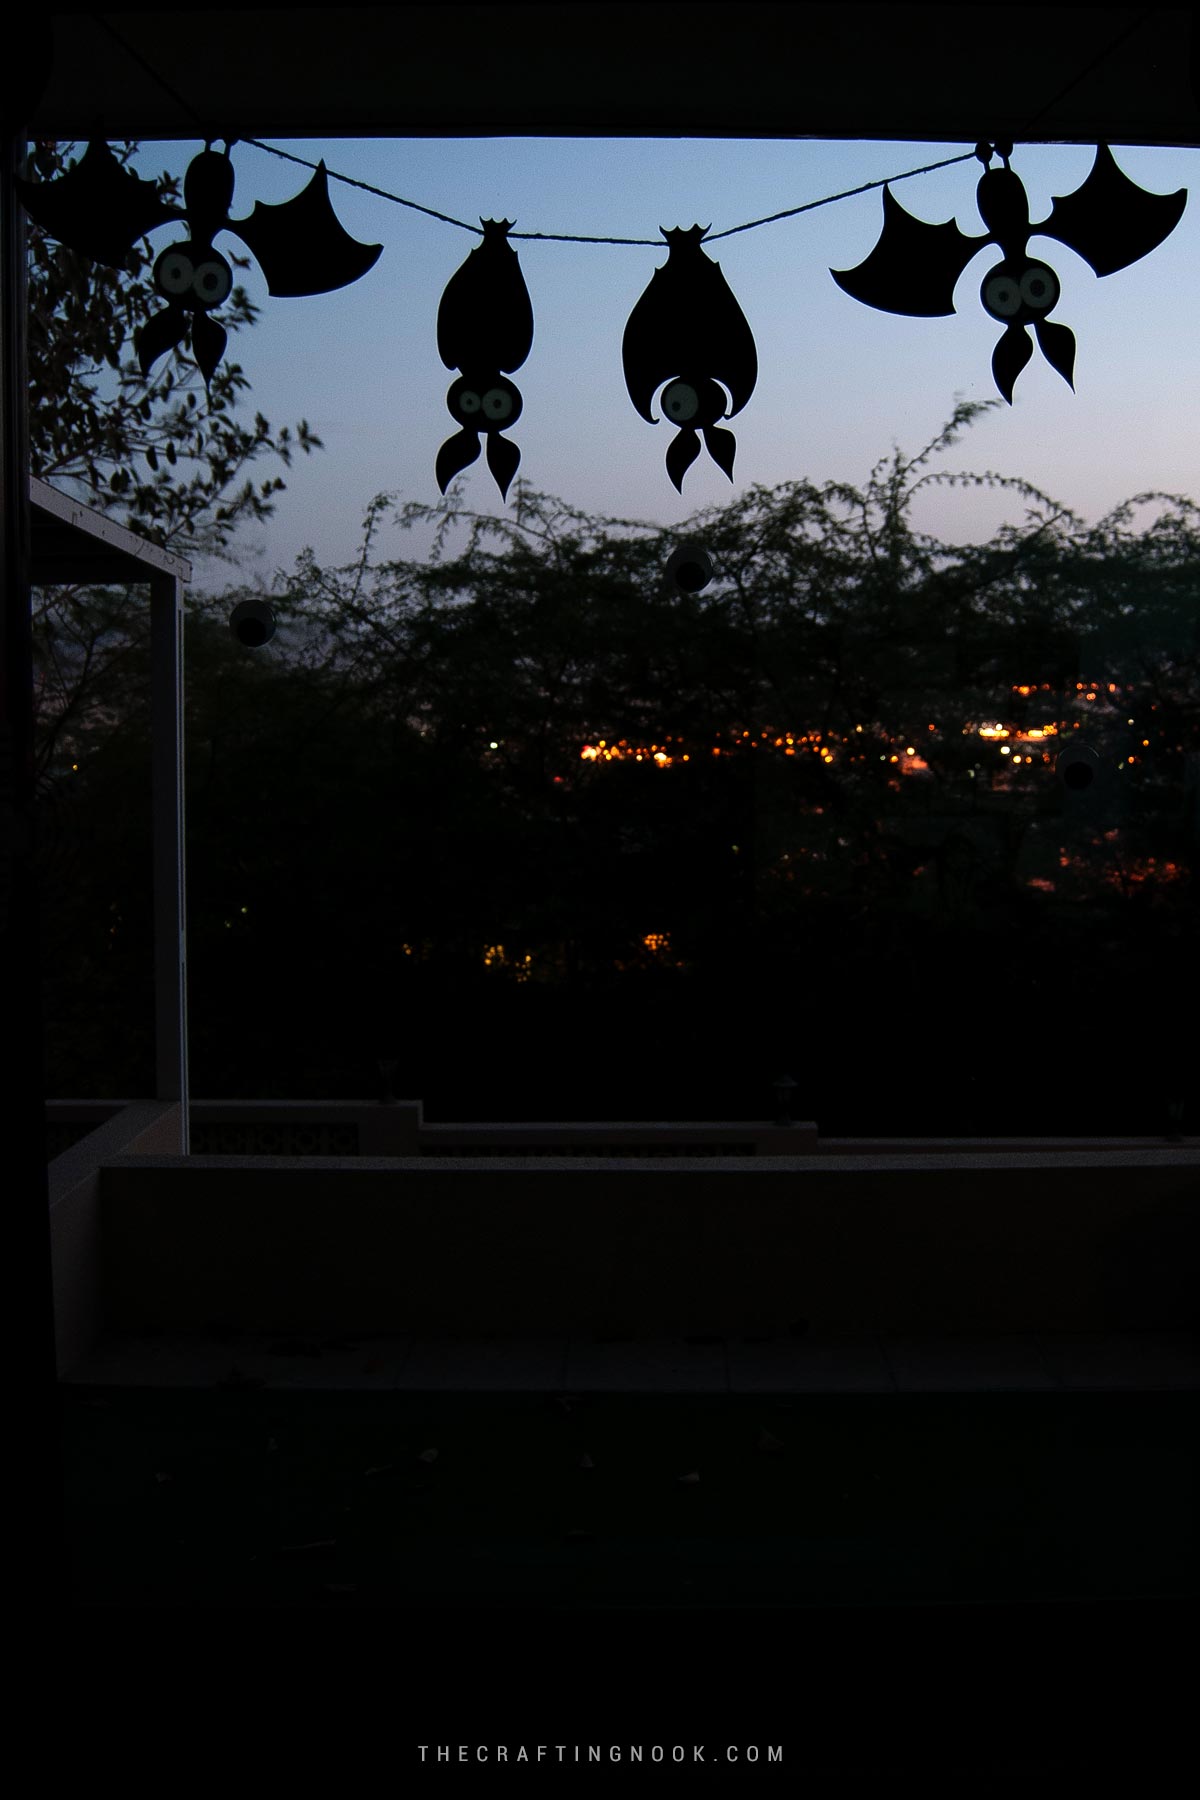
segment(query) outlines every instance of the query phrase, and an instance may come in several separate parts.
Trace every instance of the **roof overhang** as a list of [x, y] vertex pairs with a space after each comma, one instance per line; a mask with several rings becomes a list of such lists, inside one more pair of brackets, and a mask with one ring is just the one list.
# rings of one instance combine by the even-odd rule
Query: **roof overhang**
[[879, 139], [974, 143], [982, 138], [1181, 145], [1200, 144], [1196, 10], [1190, 6], [747, 4], [424, 4], [328, 8], [235, 5], [217, 9], [139, 7], [52, 12], [49, 77], [28, 122], [34, 135], [61, 138], [326, 137], [504, 135]]
[[191, 563], [144, 539], [33, 476], [29, 483], [31, 524], [31, 578], [33, 585], [146, 583], [161, 575], [185, 582], [191, 581]]

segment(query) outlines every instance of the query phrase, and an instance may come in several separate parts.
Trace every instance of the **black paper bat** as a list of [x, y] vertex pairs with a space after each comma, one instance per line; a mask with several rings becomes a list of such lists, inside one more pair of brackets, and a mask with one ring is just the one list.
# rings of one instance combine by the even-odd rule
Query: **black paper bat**
[[680, 427], [666, 451], [666, 471], [680, 493], [683, 476], [700, 453], [699, 431], [712, 458], [732, 480], [736, 441], [733, 432], [718, 428], [717, 421], [740, 411], [752, 395], [757, 379], [757, 357], [752, 331], [718, 264], [704, 254], [700, 246], [708, 228], [695, 225], [689, 229], [660, 229], [669, 249], [668, 262], [655, 272], [627, 321], [622, 348], [625, 381], [639, 415], [655, 424], [652, 402], [660, 383], [668, 382], [661, 396], [662, 413]]
[[[1036, 235], [1055, 238], [1079, 254], [1101, 277], [1125, 268], [1158, 247], [1176, 226], [1186, 205], [1187, 190], [1161, 196], [1142, 189], [1120, 170], [1106, 145], [1097, 146], [1094, 164], [1083, 184], [1069, 196], [1054, 198], [1048, 219], [1031, 224], [1026, 190], [1010, 166], [1011, 144], [979, 145], [976, 154], [986, 167], [977, 188], [978, 206], [988, 232], [978, 237], [963, 233], [953, 220], [935, 226], [912, 216], [884, 187], [884, 225], [874, 251], [854, 269], [830, 272], [843, 291], [873, 307], [911, 316], [943, 316], [954, 312], [953, 290], [966, 265], [985, 244], [996, 243], [1003, 260], [986, 272], [980, 289], [985, 312], [1006, 328], [993, 353], [992, 370], [999, 392], [1011, 405], [1014, 382], [1033, 354], [1026, 327], [1032, 325], [1045, 359], [1073, 386], [1075, 339], [1070, 329], [1047, 318], [1060, 297], [1060, 282], [1052, 268], [1028, 256], [1028, 239]], [[1001, 157], [1002, 168], [990, 167], [993, 154]]]
[[534, 327], [532, 306], [516, 252], [506, 240], [512, 221], [481, 220], [483, 239], [449, 280], [440, 302], [437, 321], [437, 347], [444, 365], [462, 371], [447, 393], [447, 408], [461, 428], [442, 444], [436, 460], [436, 478], [443, 494], [452, 479], [479, 457], [481, 435], [487, 439], [487, 462], [504, 499], [521, 460], [519, 448], [501, 435], [522, 413], [520, 389], [501, 372], [519, 369], [531, 350]]
[[162, 225], [182, 221], [188, 225], [189, 237], [166, 248], [153, 264], [153, 287], [168, 304], [148, 320], [135, 340], [143, 375], [160, 356], [182, 342], [190, 330], [192, 352], [208, 384], [224, 352], [228, 335], [210, 314], [228, 298], [233, 286], [233, 268], [213, 246], [213, 238], [223, 229], [240, 238], [261, 265], [271, 296], [299, 296], [329, 292], [355, 281], [374, 265], [383, 246], [362, 244], [345, 232], [332, 208], [323, 160], [304, 190], [278, 206], [256, 203], [248, 219], [234, 221], [228, 216], [235, 184], [230, 154], [207, 147], [192, 160], [184, 177], [184, 208], [167, 206], [154, 185], [122, 167], [104, 140], [93, 140], [75, 168], [47, 183], [17, 182], [21, 198], [31, 217], [60, 242], [100, 263], [120, 266], [138, 239]]

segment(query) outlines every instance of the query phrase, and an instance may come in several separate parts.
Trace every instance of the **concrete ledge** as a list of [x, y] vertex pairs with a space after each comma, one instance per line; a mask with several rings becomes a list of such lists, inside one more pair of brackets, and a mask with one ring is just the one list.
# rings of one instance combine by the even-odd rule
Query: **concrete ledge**
[[777, 1330], [802, 1317], [818, 1327], [882, 1332], [1187, 1330], [1196, 1320], [1200, 1282], [1200, 1152], [1153, 1148], [1144, 1151], [774, 1159], [409, 1159], [189, 1158], [121, 1157], [104, 1169], [102, 1196], [105, 1311], [116, 1330], [367, 1331], [531, 1336], [607, 1329], [635, 1334]]
[[176, 1150], [181, 1142], [182, 1118], [179, 1103], [168, 1101], [132, 1101], [52, 1161], [47, 1168], [57, 1369], [60, 1378], [86, 1354], [96, 1343], [102, 1320], [101, 1275], [100, 1172], [103, 1163], [115, 1156]]

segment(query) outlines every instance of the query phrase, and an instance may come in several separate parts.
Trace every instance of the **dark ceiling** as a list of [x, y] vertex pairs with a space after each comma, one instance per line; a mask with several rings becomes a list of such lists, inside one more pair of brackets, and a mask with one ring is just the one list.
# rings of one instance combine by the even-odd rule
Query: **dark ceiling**
[[40, 100], [26, 119], [34, 136], [180, 138], [240, 136], [579, 135], [873, 138], [973, 143], [981, 138], [1187, 145], [1200, 143], [1194, 8], [1060, 5], [656, 4], [438, 5], [322, 8], [284, 7], [162, 8], [52, 12], [52, 59]]

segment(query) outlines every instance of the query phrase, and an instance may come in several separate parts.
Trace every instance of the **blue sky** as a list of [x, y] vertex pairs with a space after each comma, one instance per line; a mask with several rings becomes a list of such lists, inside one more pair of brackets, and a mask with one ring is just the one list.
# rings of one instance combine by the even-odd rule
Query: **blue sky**
[[[928, 320], [897, 317], [862, 306], [837, 289], [827, 271], [861, 262], [878, 238], [883, 204], [879, 190], [711, 246], [754, 331], [759, 360], [758, 388], [732, 424], [738, 443], [734, 485], [703, 455], [675, 493], [662, 462], [671, 429], [640, 420], [624, 387], [619, 346], [628, 314], [666, 253], [649, 248], [549, 243], [517, 244], [536, 319], [533, 351], [516, 376], [525, 411], [514, 432], [527, 481], [584, 509], [675, 524], [753, 484], [800, 478], [860, 481], [893, 444], [917, 450], [948, 417], [956, 398], [993, 398], [990, 355], [999, 330], [978, 304], [978, 284], [995, 250], [982, 252], [960, 279], [955, 316]], [[293, 467], [273, 521], [238, 540], [243, 574], [267, 579], [306, 546], [332, 565], [352, 559], [364, 507], [376, 492], [435, 502], [435, 453], [455, 427], [444, 407], [451, 376], [436, 354], [435, 323], [440, 293], [478, 237], [331, 181], [338, 216], [355, 237], [385, 245], [376, 267], [353, 287], [323, 298], [271, 299], [256, 268], [243, 280], [263, 309], [259, 324], [232, 346], [252, 382], [248, 401], [278, 426], [305, 416], [327, 448]], [[989, 414], [950, 454], [945, 466], [1020, 475], [1091, 518], [1139, 490], [1160, 489], [1200, 496], [1200, 150], [1113, 146], [1120, 167], [1152, 192], [1191, 191], [1177, 231], [1149, 258], [1102, 280], [1068, 248], [1043, 238], [1030, 247], [1056, 267], [1064, 290], [1054, 316], [1077, 334], [1076, 393], [1036, 354], [1016, 384], [1015, 405]], [[279, 147], [463, 219], [512, 218], [520, 229], [654, 238], [659, 228], [699, 223], [717, 230], [970, 149], [963, 144], [692, 140], [425, 139], [281, 141]], [[900, 183], [895, 194], [912, 213], [978, 234], [975, 161]], [[1092, 146], [1030, 145], [1013, 156], [1037, 220], [1085, 178], [1094, 157]], [[1011, 499], [955, 488], [928, 495], [917, 521], [953, 541], [985, 537], [1017, 508]], [[243, 143], [235, 147], [235, 214], [292, 196], [308, 173]], [[199, 144], [143, 144], [139, 172], [182, 171]], [[485, 512], [505, 510], [482, 458], [464, 478], [469, 505]], [[413, 555], [424, 546], [397, 530], [384, 533], [380, 554]]]

